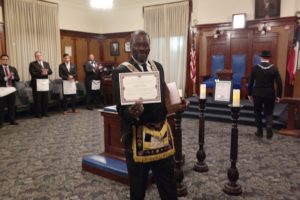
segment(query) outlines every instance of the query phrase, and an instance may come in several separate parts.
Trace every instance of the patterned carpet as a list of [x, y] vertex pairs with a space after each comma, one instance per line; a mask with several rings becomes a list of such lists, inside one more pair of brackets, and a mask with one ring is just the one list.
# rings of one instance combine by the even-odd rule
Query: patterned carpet
[[[108, 200], [121, 200], [128, 199], [128, 187], [124, 185], [81, 170], [81, 160], [83, 155], [102, 152], [104, 148], [103, 143], [103, 123], [99, 111], [89, 111], [81, 109], [79, 114], [72, 114], [65, 116], [60, 113], [51, 112], [49, 118], [38, 119], [27, 116], [18, 119], [20, 126], [11, 126], [7, 124], [0, 131], [0, 200], [21, 199], [34, 199], [39, 200], [54, 199], [87, 200], [91, 199]], [[276, 134], [272, 140], [262, 139], [256, 139], [253, 135], [254, 127], [244, 126], [239, 126], [239, 153], [237, 166], [241, 176], [237, 183], [242, 184], [243, 192], [241, 196], [233, 197], [224, 194], [222, 190], [223, 186], [227, 181], [227, 169], [230, 164], [229, 160], [230, 134], [230, 124], [212, 122], [206, 121], [206, 141], [205, 148], [207, 156], [206, 161], [209, 167], [209, 172], [201, 174], [193, 171], [193, 166], [196, 161], [195, 155], [198, 148], [198, 120], [184, 119], [182, 124], [183, 130], [183, 150], [186, 156], [186, 163], [184, 167], [185, 177], [184, 181], [188, 188], [188, 196], [179, 199], [186, 200], [223, 200], [230, 199], [237, 200], [244, 199], [275, 200], [300, 199], [300, 139]], [[147, 189], [146, 200], [158, 200], [159, 196], [156, 188], [153, 184]]]

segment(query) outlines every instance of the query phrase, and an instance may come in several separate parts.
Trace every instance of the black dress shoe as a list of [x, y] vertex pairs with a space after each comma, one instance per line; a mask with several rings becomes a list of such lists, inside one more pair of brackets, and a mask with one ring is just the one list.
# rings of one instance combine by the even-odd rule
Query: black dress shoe
[[3, 124], [1, 124], [0, 127], [0, 129], [3, 128]]
[[16, 121], [12, 121], [11, 123], [10, 121], [10, 125], [19, 125]]
[[41, 119], [43, 117], [41, 115], [37, 115], [34, 117]]
[[47, 114], [44, 114], [43, 117], [51, 117]]

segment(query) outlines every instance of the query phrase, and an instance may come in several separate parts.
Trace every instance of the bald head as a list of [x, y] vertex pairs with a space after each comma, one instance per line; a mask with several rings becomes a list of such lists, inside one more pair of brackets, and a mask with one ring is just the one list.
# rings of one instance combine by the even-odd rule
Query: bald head
[[94, 61], [94, 54], [89, 54], [88, 59], [90, 61]]

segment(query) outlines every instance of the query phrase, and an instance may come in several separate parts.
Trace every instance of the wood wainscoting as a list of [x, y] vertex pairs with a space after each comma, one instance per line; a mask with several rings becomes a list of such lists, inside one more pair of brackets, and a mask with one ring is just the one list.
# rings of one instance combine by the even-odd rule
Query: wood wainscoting
[[[83, 81], [85, 77], [83, 66], [86, 61], [87, 61], [88, 57], [91, 53], [95, 55], [95, 60], [99, 62], [113, 62], [117, 65], [129, 59], [130, 57], [130, 52], [125, 52], [125, 42], [130, 40], [131, 32], [104, 34], [87, 33], [83, 32], [64, 30], [60, 30], [61, 40], [61, 48], [62, 56], [67, 50], [71, 50], [71, 61], [77, 65], [78, 75], [78, 80]], [[111, 42], [117, 42], [119, 45], [119, 55], [115, 56], [111, 56], [110, 46]]]

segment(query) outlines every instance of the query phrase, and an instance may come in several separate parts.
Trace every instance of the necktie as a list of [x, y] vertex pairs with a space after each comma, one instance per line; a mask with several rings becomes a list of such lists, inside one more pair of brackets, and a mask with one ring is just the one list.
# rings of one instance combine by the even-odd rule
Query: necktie
[[[7, 77], [10, 75], [8, 66], [5, 66], [5, 72]], [[12, 80], [10, 77], [7, 81], [7, 85], [10, 86], [12, 86]]]
[[141, 64], [143, 68], [143, 70], [144, 72], [148, 71], [147, 68], [147, 67], [146, 63], [142, 63], [144, 64]]

